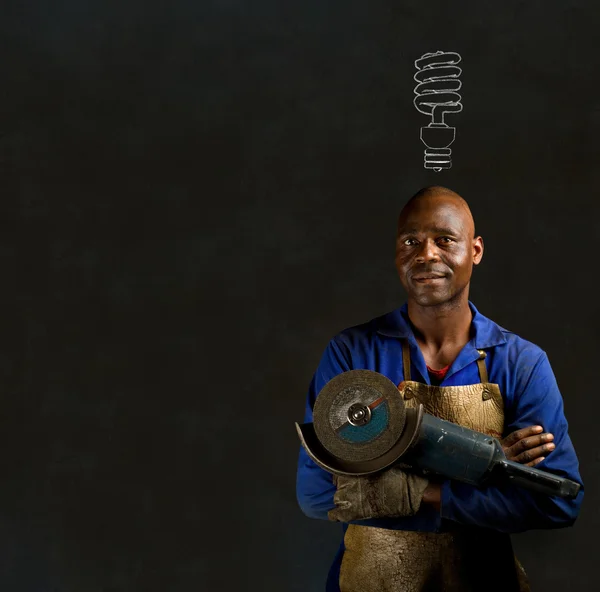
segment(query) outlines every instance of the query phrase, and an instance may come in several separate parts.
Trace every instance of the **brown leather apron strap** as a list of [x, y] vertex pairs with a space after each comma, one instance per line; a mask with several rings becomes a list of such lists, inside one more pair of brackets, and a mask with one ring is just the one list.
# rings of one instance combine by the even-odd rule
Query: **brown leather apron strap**
[[481, 383], [489, 383], [487, 368], [485, 363], [485, 359], [487, 355], [485, 351], [482, 350], [478, 350], [479, 354], [479, 358], [477, 361]]
[[411, 381], [410, 362], [410, 357], [408, 341], [403, 339], [401, 343], [402, 347], [403, 369], [405, 381]]

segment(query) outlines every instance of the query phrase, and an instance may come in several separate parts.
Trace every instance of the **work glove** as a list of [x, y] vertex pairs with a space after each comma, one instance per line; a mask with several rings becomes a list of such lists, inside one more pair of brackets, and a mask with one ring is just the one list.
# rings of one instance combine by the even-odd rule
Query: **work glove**
[[414, 515], [418, 510], [422, 501], [423, 493], [429, 482], [427, 478], [411, 473], [406, 472], [398, 467], [393, 467], [385, 471], [374, 475], [360, 476], [352, 476], [334, 475], [334, 482], [337, 489], [334, 495], [334, 502], [336, 507], [328, 512], [328, 520], [344, 522], [374, 518], [391, 517], [405, 517]]

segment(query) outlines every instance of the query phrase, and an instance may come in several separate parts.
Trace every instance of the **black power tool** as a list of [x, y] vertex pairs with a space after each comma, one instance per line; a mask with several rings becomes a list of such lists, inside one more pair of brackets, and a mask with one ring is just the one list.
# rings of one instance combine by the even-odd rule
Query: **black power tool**
[[326, 470], [334, 474], [365, 475], [376, 473], [397, 464], [478, 486], [493, 481], [507, 480], [519, 486], [545, 494], [565, 498], [575, 498], [581, 487], [579, 483], [544, 471], [507, 460], [498, 440], [487, 435], [438, 418], [424, 412], [422, 404], [415, 409], [407, 408], [395, 385], [386, 377], [379, 373], [367, 370], [352, 370], [341, 374], [329, 381], [321, 391], [315, 403], [312, 423], [295, 424], [302, 444], [313, 461]]

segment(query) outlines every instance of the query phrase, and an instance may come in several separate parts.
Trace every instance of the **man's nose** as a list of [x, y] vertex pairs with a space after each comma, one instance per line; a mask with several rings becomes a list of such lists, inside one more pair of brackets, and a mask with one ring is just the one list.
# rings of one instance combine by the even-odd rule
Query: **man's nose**
[[437, 246], [435, 241], [430, 240], [426, 240], [421, 243], [420, 249], [417, 255], [417, 261], [420, 262], [439, 260], [439, 255]]

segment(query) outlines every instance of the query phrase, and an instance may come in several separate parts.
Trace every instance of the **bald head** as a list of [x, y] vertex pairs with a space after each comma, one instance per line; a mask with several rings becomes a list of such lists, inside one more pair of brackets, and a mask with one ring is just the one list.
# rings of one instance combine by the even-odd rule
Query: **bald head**
[[437, 207], [442, 208], [449, 206], [456, 210], [460, 213], [464, 226], [468, 233], [471, 240], [475, 235], [475, 226], [473, 216], [466, 200], [457, 193], [450, 189], [442, 186], [430, 186], [421, 189], [409, 199], [401, 211], [398, 222], [398, 230], [403, 225], [410, 216], [418, 211]]
[[414, 195], [402, 209], [398, 222], [398, 232], [396, 242], [396, 264], [401, 280], [407, 291], [410, 301], [426, 306], [438, 305], [459, 298], [468, 298], [468, 289], [473, 265], [480, 264], [483, 252], [483, 242], [481, 237], [475, 237], [475, 228], [473, 218], [467, 202], [454, 191], [439, 185], [422, 189]]

